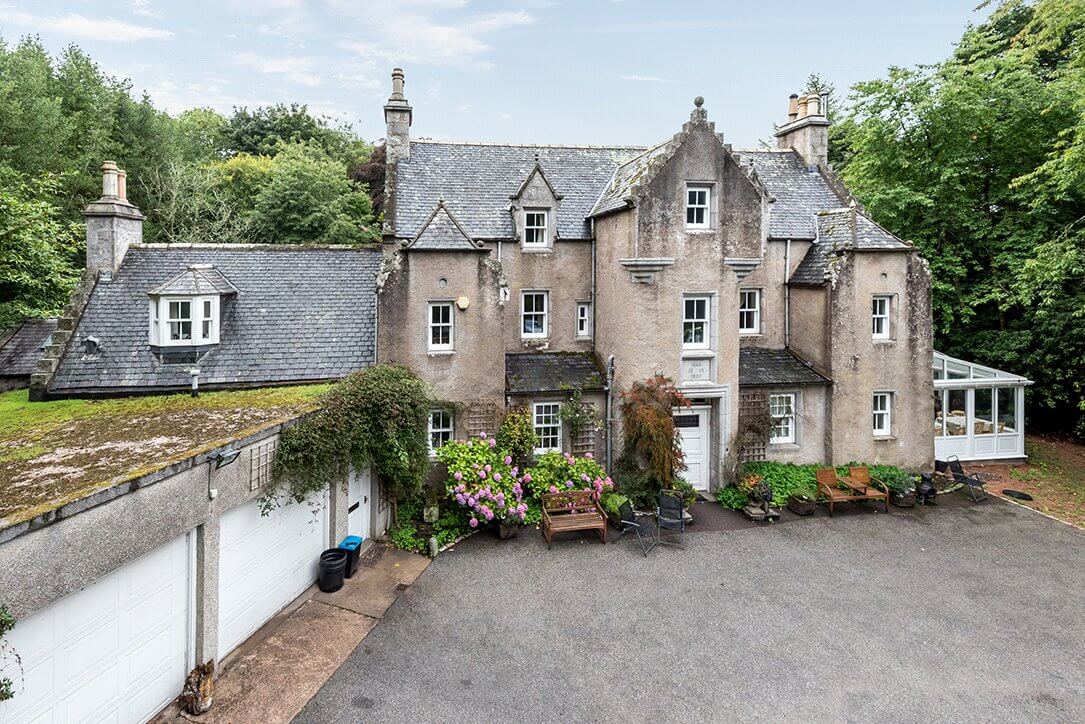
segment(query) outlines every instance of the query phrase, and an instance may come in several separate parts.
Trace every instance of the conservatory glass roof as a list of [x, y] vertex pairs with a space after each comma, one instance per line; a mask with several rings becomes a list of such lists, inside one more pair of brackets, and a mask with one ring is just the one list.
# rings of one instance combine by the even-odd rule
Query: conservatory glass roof
[[1027, 378], [990, 367], [958, 359], [935, 350], [933, 357], [932, 368], [933, 378], [937, 387], [969, 387], [995, 385], [1002, 386], [1021, 386], [1033, 384]]

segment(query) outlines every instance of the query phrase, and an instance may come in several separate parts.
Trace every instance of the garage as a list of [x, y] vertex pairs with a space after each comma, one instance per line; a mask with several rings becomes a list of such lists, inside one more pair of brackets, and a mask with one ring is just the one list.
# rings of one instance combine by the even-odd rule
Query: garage
[[109, 721], [125, 723], [146, 721], [179, 693], [189, 667], [191, 568], [189, 536], [184, 535], [18, 622], [7, 638], [22, 659], [23, 678], [17, 670], [4, 672], [15, 681], [16, 697], [0, 706], [0, 720], [7, 722], [56, 722]]
[[328, 541], [328, 518], [326, 496], [300, 504], [291, 502], [262, 517], [257, 499], [229, 511], [222, 516], [220, 532], [219, 599], [219, 658], [224, 657], [316, 580], [319, 556]]

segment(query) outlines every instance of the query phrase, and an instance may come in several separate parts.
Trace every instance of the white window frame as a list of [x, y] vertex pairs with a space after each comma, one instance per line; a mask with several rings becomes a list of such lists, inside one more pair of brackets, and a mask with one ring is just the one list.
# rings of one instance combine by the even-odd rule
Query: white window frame
[[[772, 425], [770, 429], [770, 444], [795, 444], [797, 439], [796, 430], [796, 393], [778, 393], [770, 394], [768, 400], [770, 416], [772, 417]], [[785, 405], [784, 410], [788, 414], [776, 414], [779, 404]], [[786, 426], [786, 434], [779, 434], [778, 430]]]
[[886, 437], [892, 435], [893, 393], [888, 391], [873, 392], [872, 401], [872, 432], [875, 437]]
[[[745, 334], [752, 335], [761, 333], [761, 308], [762, 290], [758, 288], [756, 289], [740, 289], [739, 292], [740, 297], [739, 302], [739, 330], [740, 334]], [[752, 314], [752, 325], [744, 325], [745, 318]], [[748, 298], [752, 298], [754, 303], [752, 307], [746, 305]]]
[[[685, 196], [685, 225], [687, 229], [702, 230], [711, 228], [711, 215], [713, 188], [711, 184], [699, 183], [691, 183], [686, 185]], [[690, 221], [690, 210], [700, 210], [703, 215], [701, 221]], [[691, 193], [699, 193], [704, 192], [704, 203], [691, 201]]]
[[[430, 301], [427, 307], [427, 349], [431, 352], [449, 352], [454, 351], [455, 335], [454, 310], [452, 301]], [[448, 337], [447, 342], [434, 342], [434, 336], [436, 331], [445, 329], [447, 327]], [[439, 309], [447, 310], [448, 316], [448, 322], [434, 320], [434, 312]]]
[[[220, 341], [220, 316], [221, 304], [219, 295], [189, 296], [174, 296], [151, 298], [149, 302], [149, 336], [151, 345], [166, 347], [185, 347], [216, 344]], [[172, 323], [182, 324], [189, 323], [190, 335], [189, 339], [172, 339]], [[170, 309], [172, 304], [189, 304], [188, 317], [171, 316]], [[206, 305], [210, 305], [210, 316], [205, 313]], [[205, 321], [207, 324], [207, 332], [205, 333]]]
[[[525, 290], [521, 292], [520, 319], [521, 338], [526, 339], [540, 339], [548, 337], [549, 331], [549, 292], [546, 290]], [[525, 331], [525, 323], [529, 314], [532, 316], [541, 316], [541, 332], [531, 332]], [[542, 301], [542, 308], [541, 312], [535, 309], [530, 313], [526, 311], [526, 301], [529, 296], [534, 297], [538, 296]]]
[[[428, 441], [429, 453], [431, 457], [435, 455], [436, 451], [444, 444], [450, 441], [454, 438], [455, 420], [453, 411], [444, 409], [434, 409], [430, 411], [428, 419]], [[435, 446], [435, 435], [447, 435], [441, 444]]]
[[[540, 440], [539, 445], [535, 450], [536, 454], [541, 454], [549, 451], [562, 449], [563, 436], [562, 423], [560, 417], [561, 402], [537, 402], [532, 405], [533, 430]], [[557, 443], [552, 446], [546, 445], [547, 439], [552, 439]]]
[[891, 331], [892, 295], [874, 295], [872, 298], [872, 311], [871, 315], [872, 327], [872, 338], [876, 340], [886, 340], [891, 339]]
[[[523, 246], [527, 248], [538, 249], [549, 247], [549, 222], [550, 214], [549, 209], [543, 208], [524, 208], [524, 235]], [[541, 215], [542, 219], [541, 226], [537, 223], [533, 224], [531, 222], [532, 215]], [[530, 240], [532, 236], [536, 237], [534, 241]]]
[[590, 339], [592, 336], [592, 302], [576, 302], [576, 325], [575, 336], [579, 339]]
[[[705, 350], [711, 348], [711, 336], [712, 300], [710, 295], [684, 295], [682, 299], [682, 324], [681, 337], [683, 350]], [[687, 325], [703, 325], [702, 342], [686, 342], [686, 336]], [[688, 304], [699, 302], [704, 302], [704, 317], [690, 316], [688, 312]]]

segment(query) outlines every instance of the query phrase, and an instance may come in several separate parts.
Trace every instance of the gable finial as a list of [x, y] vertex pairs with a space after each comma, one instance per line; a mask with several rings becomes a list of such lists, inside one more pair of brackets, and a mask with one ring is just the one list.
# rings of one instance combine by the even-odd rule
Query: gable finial
[[707, 111], [703, 108], [704, 100], [703, 96], [697, 96], [694, 100], [695, 107], [690, 116], [691, 122], [703, 122], [707, 120]]

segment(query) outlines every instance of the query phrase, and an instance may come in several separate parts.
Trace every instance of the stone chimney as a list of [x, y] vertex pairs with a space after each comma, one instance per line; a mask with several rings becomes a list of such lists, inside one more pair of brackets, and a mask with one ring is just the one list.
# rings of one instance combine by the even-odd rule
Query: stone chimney
[[790, 148], [798, 153], [808, 167], [827, 166], [829, 121], [826, 115], [822, 96], [813, 93], [800, 96], [794, 94], [789, 98], [788, 113], [788, 122], [776, 130], [776, 135], [778, 148], [785, 149]]
[[384, 108], [384, 113], [386, 124], [386, 157], [388, 163], [394, 163], [401, 159], [406, 160], [410, 158], [409, 130], [412, 120], [412, 109], [404, 95], [404, 74], [402, 69], [396, 67], [392, 72], [392, 92]]
[[110, 277], [119, 267], [130, 245], [142, 242], [142, 224], [144, 217], [139, 210], [127, 201], [127, 176], [125, 171], [118, 169], [114, 161], [106, 161], [103, 165], [102, 197], [88, 205], [83, 213], [86, 220], [86, 265], [88, 272], [100, 277]]

